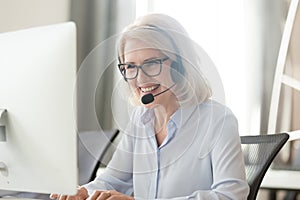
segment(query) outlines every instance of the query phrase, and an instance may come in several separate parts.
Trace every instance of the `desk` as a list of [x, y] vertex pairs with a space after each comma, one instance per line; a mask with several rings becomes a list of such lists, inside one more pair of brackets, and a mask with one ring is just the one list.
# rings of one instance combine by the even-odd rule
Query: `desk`
[[0, 199], [7, 200], [38, 200], [49, 199], [49, 194], [35, 193], [26, 192], [8, 191], [0, 191], [1, 194]]
[[46, 198], [30, 198], [16, 197], [10, 196], [12, 197], [8, 196], [6, 197], [0, 197], [0, 199], [5, 200], [42, 200]]
[[265, 189], [269, 189], [288, 190], [300, 190], [300, 171], [293, 171], [281, 170], [277, 170], [269, 169], [266, 174], [261, 184], [261, 188]]

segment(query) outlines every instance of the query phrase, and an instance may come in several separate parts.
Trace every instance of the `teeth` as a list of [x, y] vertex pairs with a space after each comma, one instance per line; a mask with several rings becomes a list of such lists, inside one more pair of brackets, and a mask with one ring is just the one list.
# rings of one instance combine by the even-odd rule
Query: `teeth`
[[157, 86], [151, 86], [153, 87], [141, 88], [142, 93], [143, 92], [150, 92], [154, 90], [154, 88], [155, 90]]

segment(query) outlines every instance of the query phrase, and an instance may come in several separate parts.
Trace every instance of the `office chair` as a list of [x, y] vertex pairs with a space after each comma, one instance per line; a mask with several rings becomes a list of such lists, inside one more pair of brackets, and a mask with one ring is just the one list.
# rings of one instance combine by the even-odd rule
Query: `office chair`
[[250, 187], [250, 192], [247, 199], [250, 200], [255, 200], [262, 181], [267, 171], [275, 157], [287, 141], [289, 137], [289, 135], [285, 133], [281, 133], [279, 134], [258, 135], [252, 136], [241, 136], [241, 141], [244, 157], [246, 169], [246, 175], [247, 181]]
[[85, 184], [93, 180], [96, 176], [96, 174], [100, 166], [102, 160], [108, 148], [117, 136], [119, 132], [118, 130], [110, 130], [108, 131], [94, 131], [82, 132], [78, 134], [78, 159], [79, 181], [79, 185]]

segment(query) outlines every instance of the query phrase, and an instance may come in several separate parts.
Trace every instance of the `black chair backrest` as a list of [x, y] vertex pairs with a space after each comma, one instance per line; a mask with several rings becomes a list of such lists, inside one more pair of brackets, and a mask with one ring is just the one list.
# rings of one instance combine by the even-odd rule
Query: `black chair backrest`
[[279, 134], [258, 135], [252, 136], [241, 136], [241, 141], [244, 157], [246, 168], [246, 173], [247, 181], [250, 187], [250, 192], [247, 200], [255, 200], [262, 181], [266, 173], [272, 162], [280, 150], [284, 145], [288, 141], [289, 135], [285, 133], [281, 133]]
[[119, 132], [118, 130], [112, 130], [108, 131], [94, 131], [82, 132], [78, 134], [78, 160], [79, 182], [79, 186], [89, 182], [95, 178], [98, 169], [101, 163], [101, 161], [105, 153], [109, 146], [117, 136]]

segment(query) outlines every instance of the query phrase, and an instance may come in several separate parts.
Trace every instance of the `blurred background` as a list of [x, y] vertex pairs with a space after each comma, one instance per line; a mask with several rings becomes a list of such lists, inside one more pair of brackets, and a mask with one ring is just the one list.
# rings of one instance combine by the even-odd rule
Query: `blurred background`
[[[239, 130], [241, 135], [248, 135], [267, 134], [272, 90], [281, 41], [289, 9], [290, 1], [286, 0], [212, 0], [208, 1], [202, 0], [90, 0], [28, 0], [24, 1], [14, 0], [0, 0], [0, 32], [12, 31], [21, 29], [70, 21], [74, 21], [77, 25], [78, 35], [78, 58], [77, 63], [79, 72], [81, 67], [86, 67], [86, 61], [96, 48], [118, 35], [126, 25], [130, 24], [135, 18], [150, 12], [165, 13], [175, 18], [186, 28], [192, 39], [196, 42], [205, 50], [215, 63], [223, 84], [225, 93], [225, 103], [235, 113], [239, 122]], [[126, 125], [130, 111], [130, 107], [116, 88], [123, 79], [116, 70], [116, 58], [101, 66], [101, 58], [111, 56], [115, 51], [114, 47], [107, 47], [109, 51], [100, 51], [97, 58], [99, 65], [96, 70], [101, 70], [101, 76], [92, 76], [100, 71], [90, 70], [80, 81], [78, 96], [78, 131], [82, 131], [117, 128], [122, 130]], [[300, 96], [299, 91], [283, 86], [281, 90], [279, 109], [277, 120], [276, 132], [300, 130]], [[300, 72], [299, 68], [300, 62], [300, 36], [299, 27], [293, 30], [289, 51], [289, 64], [285, 71], [295, 78], [300, 78]], [[293, 148], [298, 147], [294, 144], [290, 145], [283, 156], [286, 162], [291, 162]]]

